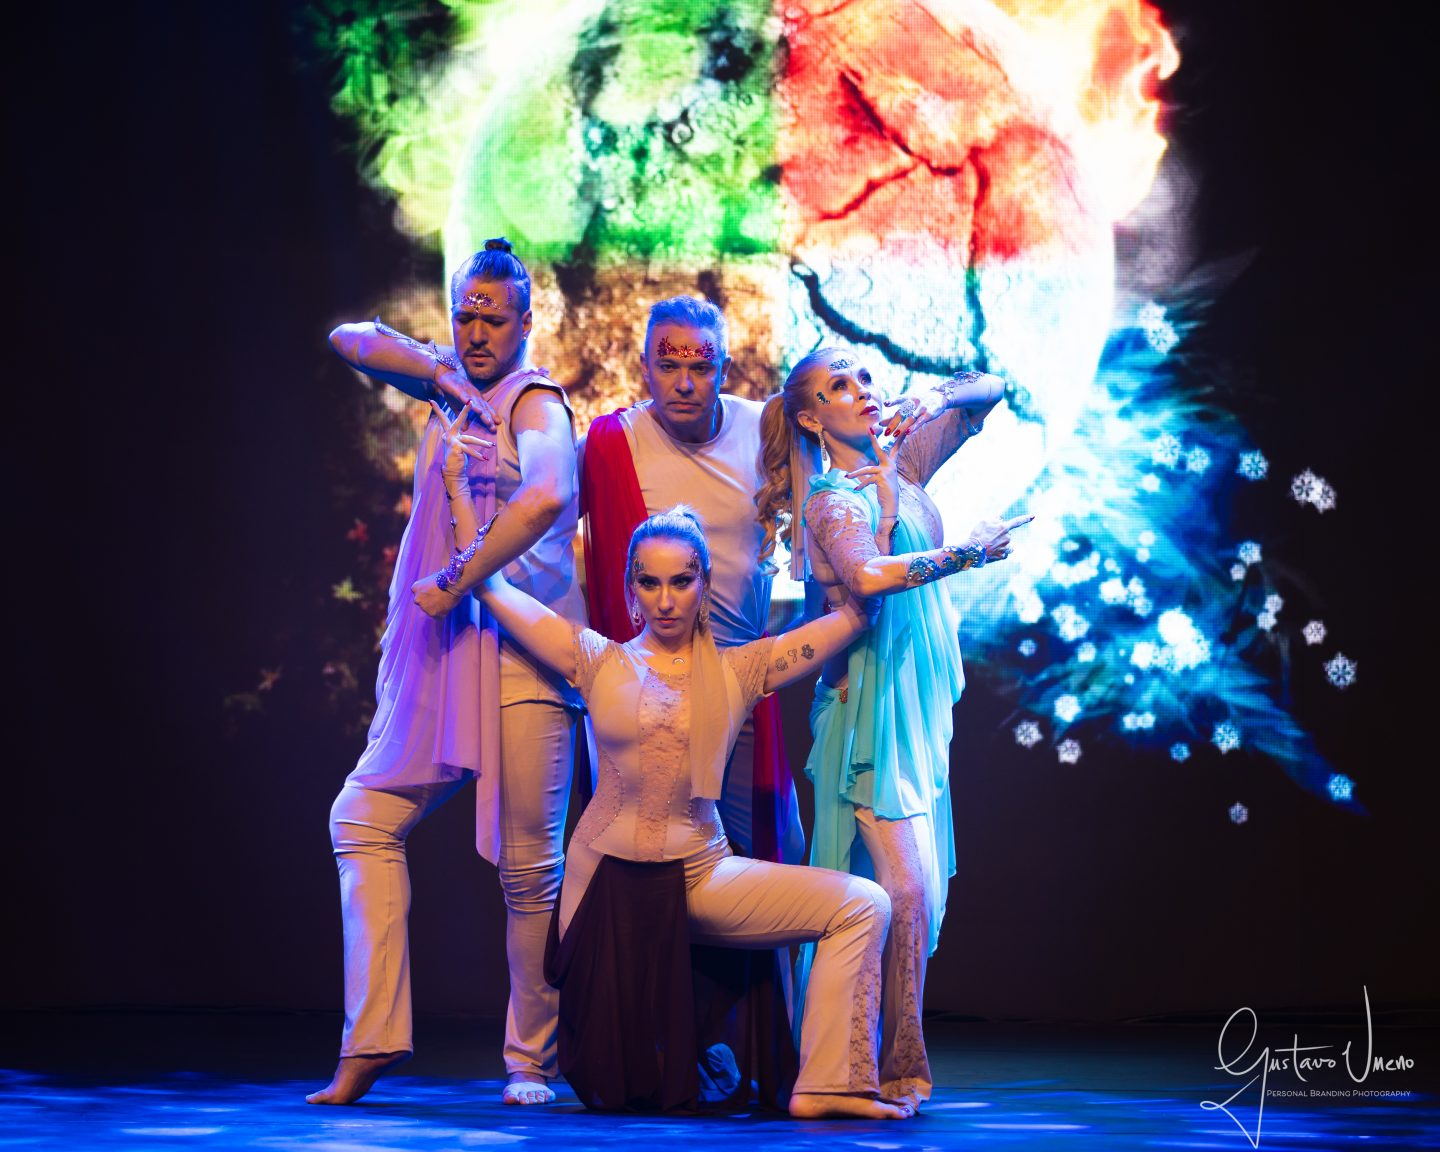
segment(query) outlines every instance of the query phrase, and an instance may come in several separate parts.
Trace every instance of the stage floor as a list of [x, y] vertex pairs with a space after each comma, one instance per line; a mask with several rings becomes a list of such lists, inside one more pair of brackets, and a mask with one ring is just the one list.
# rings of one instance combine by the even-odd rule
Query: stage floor
[[[500, 1105], [500, 1023], [494, 1020], [423, 1018], [417, 1023], [418, 1054], [355, 1107], [316, 1107], [302, 1096], [327, 1081], [340, 1020], [332, 1014], [253, 1012], [33, 1012], [0, 1013], [0, 1149], [263, 1149], [272, 1152], [431, 1152], [505, 1145], [578, 1149], [647, 1145], [659, 1149], [771, 1152], [840, 1146], [879, 1149], [977, 1148], [1119, 1152], [1135, 1149], [1440, 1149], [1440, 1034], [1421, 1017], [1410, 1027], [1376, 1027], [1374, 1054], [1413, 1060], [1408, 1070], [1375, 1073], [1358, 1086], [1342, 1070], [1308, 1074], [1303, 1084], [1290, 1072], [1271, 1071], [1262, 1115], [1258, 1084], [1243, 1092], [1224, 1111], [1202, 1108], [1202, 1101], [1226, 1102], [1248, 1079], [1215, 1072], [1218, 1029], [1214, 1024], [1163, 1022], [1102, 1026], [992, 1023], [947, 1019], [926, 1022], [938, 1091], [920, 1116], [906, 1122], [798, 1122], [770, 1113], [678, 1118], [587, 1113], [561, 1084], [556, 1105], [527, 1109]], [[1302, 1045], [1365, 1045], [1364, 1031], [1317, 1028], [1313, 1018], [1299, 1030]]]

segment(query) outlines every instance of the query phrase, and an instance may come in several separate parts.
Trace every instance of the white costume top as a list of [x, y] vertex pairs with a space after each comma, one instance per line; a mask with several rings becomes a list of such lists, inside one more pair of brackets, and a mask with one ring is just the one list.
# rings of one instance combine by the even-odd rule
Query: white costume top
[[719, 397], [722, 415], [721, 429], [712, 440], [698, 444], [674, 440], [655, 416], [651, 399], [619, 412], [630, 445], [642, 497], [648, 514], [660, 513], [681, 502], [699, 513], [712, 558], [710, 627], [719, 648], [747, 643], [761, 637], [767, 628], [772, 579], [760, 570], [759, 555], [765, 532], [756, 517], [754, 496], [763, 484], [760, 461], [760, 402], [723, 394]]

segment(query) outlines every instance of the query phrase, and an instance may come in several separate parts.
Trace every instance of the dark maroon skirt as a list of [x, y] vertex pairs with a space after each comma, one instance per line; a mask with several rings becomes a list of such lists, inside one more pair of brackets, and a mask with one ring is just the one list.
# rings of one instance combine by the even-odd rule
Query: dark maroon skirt
[[799, 1062], [788, 1021], [788, 953], [690, 945], [683, 861], [637, 862], [607, 856], [601, 861], [561, 943], [558, 937], [558, 904], [551, 923], [546, 955], [546, 979], [559, 990], [558, 1069], [585, 1106], [601, 1110], [701, 1112], [748, 1107], [754, 1103], [784, 1111], [796, 1077]]

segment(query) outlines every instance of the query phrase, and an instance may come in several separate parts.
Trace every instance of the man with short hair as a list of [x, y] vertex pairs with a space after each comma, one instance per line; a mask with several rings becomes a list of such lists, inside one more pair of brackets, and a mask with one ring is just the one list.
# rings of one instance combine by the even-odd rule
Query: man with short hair
[[[754, 496], [761, 485], [760, 402], [722, 393], [731, 365], [725, 316], [714, 304], [693, 297], [679, 296], [658, 302], [651, 308], [640, 367], [650, 398], [594, 420], [581, 447], [581, 505], [584, 513], [586, 581], [591, 626], [618, 641], [636, 634], [623, 602], [624, 556], [630, 533], [639, 521], [683, 501], [700, 515], [713, 557], [710, 620], [717, 646], [726, 647], [754, 641], [766, 632], [772, 580], [758, 558], [764, 534], [756, 516]], [[737, 742], [728, 770], [720, 811], [724, 827], [742, 855], [791, 863], [801, 862], [805, 849], [792, 777], [784, 753], [777, 701], [772, 697], [760, 702]]]

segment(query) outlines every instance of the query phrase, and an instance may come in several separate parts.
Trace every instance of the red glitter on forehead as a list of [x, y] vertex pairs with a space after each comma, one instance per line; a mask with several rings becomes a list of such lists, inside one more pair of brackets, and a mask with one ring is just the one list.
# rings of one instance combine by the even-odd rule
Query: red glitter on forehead
[[697, 347], [693, 347], [687, 344], [676, 345], [670, 342], [667, 337], [661, 336], [657, 344], [656, 349], [656, 356], [669, 356], [685, 359], [696, 359], [713, 360], [715, 356], [715, 347], [711, 341], [704, 341]]

